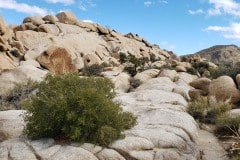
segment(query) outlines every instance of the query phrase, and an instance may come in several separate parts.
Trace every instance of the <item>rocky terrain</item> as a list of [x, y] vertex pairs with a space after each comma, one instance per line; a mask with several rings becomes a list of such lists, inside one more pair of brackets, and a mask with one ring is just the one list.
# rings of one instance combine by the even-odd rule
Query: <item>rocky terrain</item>
[[[188, 101], [201, 95], [206, 96], [215, 96], [220, 100], [231, 99], [233, 103], [238, 103], [240, 99], [239, 89], [230, 77], [223, 77], [213, 80], [186, 73], [193, 66], [188, 62], [180, 62], [176, 60], [176, 56], [160, 49], [158, 46], [149, 44], [146, 40], [135, 34], [130, 33], [125, 35], [94, 23], [80, 22], [71, 12], [62, 12], [55, 16], [51, 15], [44, 17], [26, 17], [21, 25], [8, 25], [0, 18], [0, 97], [8, 93], [18, 83], [25, 83], [30, 79], [34, 81], [42, 81], [47, 73], [61, 74], [76, 71], [81, 71], [84, 67], [96, 64], [108, 64], [101, 75], [109, 78], [114, 82], [117, 94], [115, 101], [119, 102], [124, 111], [128, 111], [137, 116], [137, 125], [125, 132], [126, 137], [116, 141], [107, 147], [103, 147], [87, 143], [83, 144], [77, 143], [62, 144], [50, 138], [46, 139], [34, 140], [27, 139], [22, 132], [25, 124], [21, 115], [25, 110], [12, 110], [0, 111], [0, 160], [41, 160], [45, 159], [54, 160], [132, 160], [187, 160], [208, 159], [221, 160], [228, 159], [226, 153], [212, 133], [200, 129], [198, 123], [187, 113]], [[138, 58], [144, 57], [150, 59], [154, 56], [156, 61], [147, 63], [147, 69], [138, 73], [133, 77], [123, 70], [125, 64], [120, 63], [120, 53], [132, 54]], [[131, 79], [140, 82], [140, 86], [135, 89], [131, 88]], [[172, 70], [164, 68], [165, 64], [175, 68]]]
[[238, 46], [234, 45], [217, 45], [200, 51], [194, 54], [195, 55], [199, 55], [203, 58], [207, 59], [216, 64], [228, 64], [233, 65], [240, 61], [240, 48]]

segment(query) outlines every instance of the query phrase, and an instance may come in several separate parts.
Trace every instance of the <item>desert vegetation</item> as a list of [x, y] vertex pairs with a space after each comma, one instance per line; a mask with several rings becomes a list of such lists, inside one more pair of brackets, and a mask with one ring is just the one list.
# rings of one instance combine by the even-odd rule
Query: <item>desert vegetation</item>
[[22, 103], [22, 107], [27, 110], [26, 114], [24, 115], [24, 119], [27, 123], [24, 131], [27, 136], [33, 139], [36, 139], [46, 137], [51, 137], [55, 138], [59, 136], [78, 142], [88, 142], [101, 145], [107, 145], [119, 138], [123, 137], [122, 131], [130, 128], [136, 124], [136, 117], [132, 114], [128, 112], [124, 112], [118, 103], [116, 103], [112, 100], [115, 96], [113, 83], [109, 80], [105, 78], [98, 78], [94, 77], [86, 78], [79, 78], [77, 74], [69, 74], [67, 75], [62, 75], [56, 76], [48, 75], [45, 80], [38, 85], [38, 89], [35, 95], [26, 100]]

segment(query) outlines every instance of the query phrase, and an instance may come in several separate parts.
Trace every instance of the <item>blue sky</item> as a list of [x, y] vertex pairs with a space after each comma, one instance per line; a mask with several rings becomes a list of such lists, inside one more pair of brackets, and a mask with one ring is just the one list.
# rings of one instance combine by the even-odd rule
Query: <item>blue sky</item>
[[127, 33], [132, 32], [138, 34], [146, 39], [153, 44], [158, 44], [163, 49], [171, 50], [179, 55], [194, 53], [202, 49], [219, 44], [233, 44], [240, 45], [240, 0], [0, 0], [0, 13], [8, 24], [20, 24], [25, 17], [32, 15], [38, 15], [55, 14], [61, 11], [67, 10], [72, 12], [81, 20], [90, 20], [111, 28], [123, 33]]

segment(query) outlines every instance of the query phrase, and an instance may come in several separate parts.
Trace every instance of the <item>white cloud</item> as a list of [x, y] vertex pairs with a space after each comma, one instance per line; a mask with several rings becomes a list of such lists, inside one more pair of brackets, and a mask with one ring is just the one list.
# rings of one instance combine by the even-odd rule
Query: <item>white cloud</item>
[[90, 23], [96, 23], [94, 21], [90, 20], [86, 20], [88, 19], [84, 20], [81, 21], [85, 22]]
[[236, 0], [209, 0], [209, 3], [213, 5], [213, 8], [209, 9], [208, 12], [209, 15], [220, 15], [225, 14], [233, 16], [240, 17], [240, 3], [235, 1]]
[[156, 4], [168, 4], [168, 1], [164, 0], [159, 0], [157, 1], [145, 1], [144, 4], [146, 7], [149, 7]]
[[201, 14], [205, 13], [204, 12], [202, 9], [199, 9], [195, 10], [188, 10], [188, 13], [192, 15]]
[[167, 41], [163, 41], [161, 42], [160, 43], [160, 47], [168, 50], [173, 50], [177, 47], [176, 46], [172, 44]]
[[65, 5], [70, 5], [75, 3], [75, 0], [46, 0], [46, 2], [51, 3], [63, 3]]
[[152, 1], [145, 1], [144, 4], [147, 8], [148, 7], [156, 3]]
[[225, 38], [229, 39], [240, 40], [240, 23], [233, 23], [229, 26], [211, 26], [207, 27], [204, 31], [211, 31], [220, 32], [221, 35]]
[[14, 10], [18, 12], [25, 13], [32, 15], [46, 15], [52, 12], [50, 12], [50, 11], [44, 8], [43, 8], [36, 6], [32, 6], [25, 3], [19, 3], [14, 0], [0, 0], [0, 8], [9, 9]]
[[95, 4], [92, 0], [80, 0], [79, 3], [79, 9], [83, 11], [87, 11], [88, 9], [96, 6], [96, 2]]

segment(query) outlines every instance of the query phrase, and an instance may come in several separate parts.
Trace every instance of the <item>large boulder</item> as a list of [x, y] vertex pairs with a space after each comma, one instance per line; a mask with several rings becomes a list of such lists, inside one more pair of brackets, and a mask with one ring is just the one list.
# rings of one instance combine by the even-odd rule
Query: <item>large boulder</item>
[[23, 65], [18, 67], [17, 67], [12, 70], [4, 72], [0, 75], [0, 96], [6, 94], [18, 84], [26, 83], [29, 81], [27, 80], [38, 81], [42, 81], [45, 77], [47, 73], [47, 71], [44, 71], [35, 67], [32, 65]]
[[173, 81], [177, 81], [178, 77], [178, 73], [174, 70], [164, 69], [160, 72], [159, 77], [167, 77], [171, 79]]
[[196, 89], [199, 89], [203, 91], [203, 95], [208, 95], [209, 91], [209, 86], [211, 82], [211, 80], [207, 78], [201, 78], [194, 80], [191, 82], [189, 84]]
[[72, 60], [71, 56], [68, 51], [64, 48], [56, 46], [50, 46], [47, 51], [43, 52], [42, 55], [37, 58], [37, 59], [39, 63], [50, 71], [56, 74], [63, 74], [76, 71], [76, 66], [75, 68], [74, 63]]
[[156, 77], [158, 78], [153, 78], [149, 80], [141, 85], [136, 89], [137, 91], [142, 90], [149, 90], [156, 89], [163, 90], [171, 92], [176, 86], [177, 85], [173, 83], [170, 78], [166, 77]]
[[7, 29], [7, 25], [3, 19], [1, 15], [0, 18], [0, 35], [1, 35], [5, 34], [8, 28]]
[[56, 16], [52, 15], [46, 15], [46, 16], [42, 18], [46, 23], [56, 24], [54, 23], [59, 22], [58, 18]]
[[[20, 116], [25, 113], [23, 110], [9, 110], [7, 111], [0, 111], [0, 123], [1, 121], [0, 129], [0, 133], [4, 133], [9, 139], [12, 138], [16, 138], [23, 134], [22, 133], [25, 124], [23, 120], [23, 116]], [[1, 136], [0, 138], [1, 140]]]
[[57, 19], [58, 17], [59, 22], [67, 24], [75, 24], [77, 21], [77, 17], [72, 13], [68, 11], [63, 11], [65, 12], [61, 12], [56, 15]]
[[159, 72], [159, 70], [157, 69], [148, 69], [150, 70], [146, 70], [140, 73], [137, 73], [134, 77], [135, 80], [139, 80], [142, 84], [143, 83], [149, 80], [158, 76]]
[[23, 23], [31, 23], [36, 26], [40, 26], [40, 25], [45, 23], [41, 16], [34, 16], [30, 17], [26, 17], [23, 21]]
[[240, 100], [240, 92], [237, 88], [236, 85], [231, 77], [227, 76], [222, 76], [218, 78], [213, 80], [212, 81], [209, 86], [209, 96], [214, 96], [219, 101], [225, 101], [229, 99], [231, 100], [231, 102], [235, 104], [239, 102]]
[[239, 90], [240, 88], [240, 74], [237, 74], [236, 76], [236, 80], [238, 88]]
[[15, 68], [16, 67], [14, 63], [6, 54], [2, 53], [0, 53], [0, 73], [5, 70], [11, 70]]

